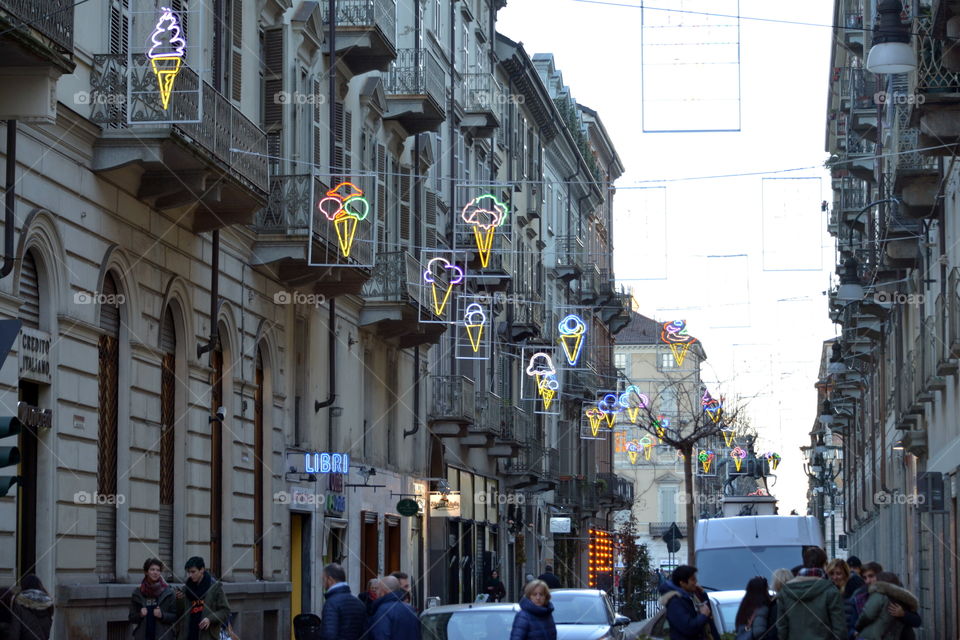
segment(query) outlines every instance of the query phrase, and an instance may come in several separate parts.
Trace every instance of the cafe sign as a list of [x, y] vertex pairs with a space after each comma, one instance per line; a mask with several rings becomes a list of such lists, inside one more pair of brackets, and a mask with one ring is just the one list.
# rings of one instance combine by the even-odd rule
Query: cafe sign
[[449, 492], [430, 492], [429, 497], [430, 513], [431, 517], [460, 517], [461, 513], [461, 496], [459, 491], [451, 491]]
[[19, 378], [43, 384], [51, 384], [50, 359], [51, 338], [49, 333], [26, 327], [21, 327], [18, 352], [19, 366]]

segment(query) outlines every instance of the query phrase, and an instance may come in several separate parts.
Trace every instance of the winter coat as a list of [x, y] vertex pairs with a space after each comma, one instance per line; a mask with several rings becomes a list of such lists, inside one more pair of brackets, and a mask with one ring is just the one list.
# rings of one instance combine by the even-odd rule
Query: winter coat
[[852, 596], [844, 602], [845, 616], [848, 638], [852, 638], [856, 637], [856, 623], [866, 603], [867, 598], [869, 595], [866, 585], [863, 586], [854, 591]]
[[[667, 580], [660, 587], [661, 595], [659, 602], [665, 610], [669, 626], [671, 640], [701, 640], [706, 637], [705, 633], [708, 629], [713, 640], [720, 640], [720, 636], [712, 618], [699, 613], [698, 605], [694, 603], [693, 595]], [[709, 602], [708, 595], [701, 589], [696, 595], [699, 603]]]
[[[173, 588], [167, 587], [157, 599], [157, 605], [161, 609], [162, 618], [155, 618], [155, 640], [174, 640], [176, 636], [174, 625], [177, 619], [177, 601]], [[141, 591], [139, 587], [133, 591], [128, 618], [131, 624], [136, 625], [132, 633], [134, 640], [145, 640], [147, 628], [147, 619], [140, 615], [141, 608], [146, 608], [148, 598]], [[148, 608], [147, 616], [154, 616], [153, 608]]]
[[506, 589], [501, 580], [492, 578], [488, 578], [483, 589], [488, 596], [488, 602], [501, 602], [506, 595]]
[[869, 596], [861, 614], [856, 624], [860, 639], [869, 640], [899, 640], [904, 626], [903, 620], [893, 617], [888, 611], [888, 605], [893, 601], [898, 602], [905, 610], [916, 611], [918, 607], [918, 602], [915, 596], [908, 591], [891, 583], [877, 581], [868, 588]]
[[[768, 636], [765, 635], [771, 626], [775, 627], [775, 620], [770, 619], [770, 612], [774, 609], [769, 606], [761, 606], [754, 610], [752, 623], [750, 626], [752, 640], [767, 640]], [[739, 626], [738, 631], [742, 630]]]
[[556, 626], [552, 616], [554, 605], [549, 602], [544, 606], [538, 606], [525, 597], [520, 600], [520, 610], [515, 616], [509, 640], [556, 640], [557, 636]]
[[324, 604], [322, 610], [321, 637], [325, 640], [360, 640], [366, 630], [367, 616], [366, 606], [357, 597], [353, 596], [348, 585], [341, 584], [335, 586], [326, 592]]
[[49, 640], [54, 612], [54, 603], [52, 598], [44, 592], [38, 589], [29, 589], [20, 592], [14, 597], [12, 607], [13, 617], [9, 630], [9, 640]]
[[763, 640], [779, 640], [777, 625], [778, 614], [779, 610], [777, 598], [774, 598], [770, 604], [767, 617], [768, 627], [765, 635], [763, 636]]
[[543, 573], [537, 578], [546, 583], [550, 589], [558, 589], [563, 587], [559, 579], [555, 574], [551, 573]]
[[370, 621], [368, 637], [372, 640], [421, 640], [421, 626], [415, 610], [409, 605], [402, 601], [403, 595], [395, 591], [378, 597], [372, 604], [373, 614]]
[[[230, 614], [230, 607], [220, 582], [215, 579], [204, 595], [203, 600], [204, 604], [201, 618], [209, 618], [210, 624], [206, 630], [200, 630], [199, 636], [200, 640], [220, 640], [220, 627], [226, 623]], [[177, 600], [178, 629], [177, 638], [181, 640], [186, 640], [190, 637], [188, 627], [191, 617], [189, 609], [191, 604], [189, 592], [184, 589], [184, 597]]]
[[847, 632], [841, 593], [831, 581], [817, 577], [800, 576], [789, 581], [778, 594], [779, 618], [777, 622], [779, 640], [844, 640], [847, 636]]
[[843, 597], [845, 601], [852, 597], [857, 590], [866, 585], [864, 581], [857, 573], [851, 573], [850, 577], [845, 585], [843, 592]]

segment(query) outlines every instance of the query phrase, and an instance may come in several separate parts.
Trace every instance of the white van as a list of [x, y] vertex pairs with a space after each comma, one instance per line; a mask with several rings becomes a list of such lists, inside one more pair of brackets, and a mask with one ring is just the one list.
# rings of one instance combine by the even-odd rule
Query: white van
[[762, 576], [770, 580], [772, 573], [779, 568], [791, 569], [802, 564], [802, 550], [809, 546], [823, 547], [823, 539], [817, 518], [810, 516], [742, 516], [699, 520], [696, 525], [695, 538], [695, 564], [698, 570], [697, 578], [700, 585], [709, 590], [743, 590], [750, 579], [756, 576]]

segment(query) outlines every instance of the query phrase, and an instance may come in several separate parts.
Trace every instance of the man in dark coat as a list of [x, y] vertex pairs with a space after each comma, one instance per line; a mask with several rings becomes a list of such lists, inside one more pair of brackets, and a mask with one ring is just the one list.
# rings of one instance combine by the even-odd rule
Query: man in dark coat
[[712, 612], [707, 595], [698, 585], [696, 575], [696, 567], [681, 564], [672, 572], [670, 580], [665, 581], [660, 588], [660, 603], [666, 610], [671, 640], [720, 640], [720, 635], [712, 619]]
[[403, 602], [404, 594], [397, 579], [392, 576], [387, 576], [379, 579], [379, 594], [373, 605], [373, 612], [370, 623], [368, 637], [372, 640], [421, 640], [421, 632], [419, 618], [411, 606]]
[[538, 577], [538, 579], [546, 583], [550, 590], [562, 588], [560, 580], [553, 572], [553, 567], [549, 565], [545, 565], [545, 572]]
[[366, 607], [359, 599], [352, 594], [346, 580], [345, 570], [338, 564], [327, 564], [323, 570], [323, 583], [326, 590], [325, 595], [325, 600], [322, 611], [321, 636], [324, 640], [360, 640], [366, 630]]

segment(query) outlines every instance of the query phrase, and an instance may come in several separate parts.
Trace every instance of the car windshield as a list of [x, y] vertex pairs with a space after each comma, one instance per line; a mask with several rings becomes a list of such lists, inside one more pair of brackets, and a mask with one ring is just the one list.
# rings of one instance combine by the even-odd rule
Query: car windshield
[[574, 593], [554, 592], [551, 596], [551, 600], [555, 608], [553, 615], [554, 623], [559, 624], [609, 625], [608, 609], [601, 595], [597, 593]]
[[697, 578], [699, 585], [712, 590], [744, 590], [748, 581], [755, 576], [761, 576], [769, 578], [776, 569], [785, 568], [790, 569], [802, 563], [802, 546], [755, 546], [749, 547], [700, 550], [696, 555]]
[[514, 610], [506, 609], [485, 610], [483, 607], [473, 608], [433, 615], [427, 614], [422, 617], [422, 628], [424, 640], [460, 640], [468, 638], [479, 640], [502, 640], [510, 636], [515, 614]]

